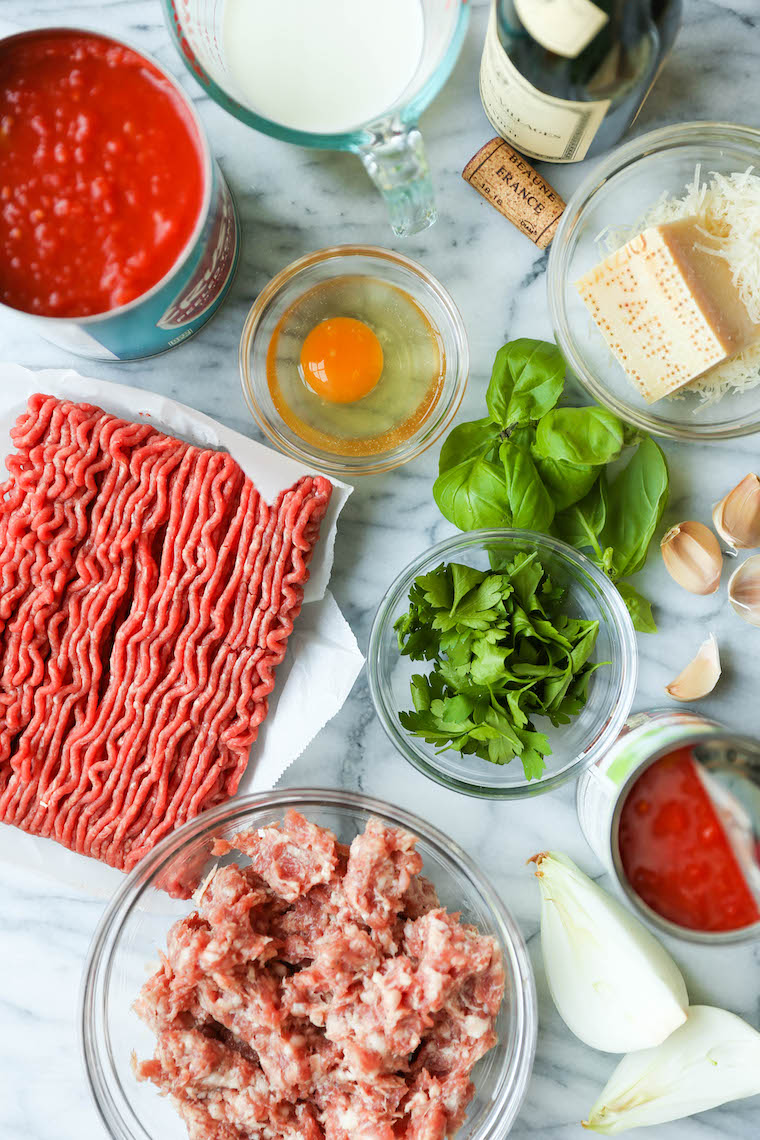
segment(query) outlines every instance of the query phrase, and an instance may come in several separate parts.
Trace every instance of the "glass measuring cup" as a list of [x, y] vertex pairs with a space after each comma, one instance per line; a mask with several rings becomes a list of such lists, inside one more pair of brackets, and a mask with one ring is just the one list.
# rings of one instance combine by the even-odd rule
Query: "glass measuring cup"
[[249, 126], [274, 137], [300, 146], [350, 151], [358, 155], [386, 203], [394, 233], [402, 237], [416, 233], [433, 224], [437, 217], [427, 159], [417, 123], [420, 115], [441, 89], [456, 62], [469, 19], [470, 0], [421, 0], [424, 24], [423, 45], [416, 71], [395, 104], [369, 122], [364, 122], [340, 133], [319, 133], [294, 129], [260, 115], [236, 89], [225, 53], [223, 35], [225, 0], [162, 0], [169, 29], [190, 72], [216, 102]]

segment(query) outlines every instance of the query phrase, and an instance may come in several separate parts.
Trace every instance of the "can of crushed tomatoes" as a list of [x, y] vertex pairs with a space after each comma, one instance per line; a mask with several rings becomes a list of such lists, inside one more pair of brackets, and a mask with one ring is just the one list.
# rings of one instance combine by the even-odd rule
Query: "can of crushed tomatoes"
[[[579, 777], [576, 794], [577, 815], [585, 838], [619, 888], [642, 917], [665, 932], [694, 942], [713, 943], [744, 941], [760, 937], [760, 813], [760, 741], [737, 734], [717, 722], [687, 710], [662, 709], [632, 715], [612, 748]], [[678, 845], [695, 839], [702, 856], [710, 862], [706, 844], [709, 829], [720, 839], [722, 850], [744, 882], [749, 909], [743, 926], [735, 929], [699, 929], [698, 915], [693, 926], [685, 925], [686, 919], [676, 920], [672, 907], [688, 902], [688, 878], [699, 875], [699, 862], [684, 851], [679, 865], [656, 867], [653, 862], [667, 849], [679, 856]], [[669, 802], [635, 795], [637, 783], [653, 765], [664, 760], [689, 766], [689, 775], [707, 813], [697, 820], [690, 818], [691, 803], [682, 785]], [[638, 842], [648, 848], [650, 866], [635, 868], [625, 852], [631, 825], [639, 814], [649, 831]], [[659, 884], [666, 883], [671, 896], [664, 906], [651, 893]], [[652, 851], [652, 835], [663, 841], [659, 856]], [[650, 895], [651, 906], [638, 890]], [[713, 922], [705, 911], [705, 926]]]
[[78, 355], [101, 360], [133, 360], [161, 353], [191, 337], [217, 312], [230, 289], [239, 258], [240, 229], [234, 202], [194, 108], [175, 80], [150, 57], [125, 43], [89, 30], [51, 27], [0, 38], [0, 133], [3, 137], [3, 166], [0, 172], [0, 305], [33, 325], [43, 338]]

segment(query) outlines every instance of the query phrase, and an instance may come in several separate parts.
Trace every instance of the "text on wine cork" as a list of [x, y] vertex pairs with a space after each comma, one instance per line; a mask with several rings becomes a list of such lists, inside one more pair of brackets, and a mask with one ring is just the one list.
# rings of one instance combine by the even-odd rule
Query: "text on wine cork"
[[463, 178], [540, 248], [545, 249], [552, 240], [565, 205], [564, 200], [538, 173], [527, 160], [502, 139], [497, 137], [486, 143], [468, 163], [463, 172]]

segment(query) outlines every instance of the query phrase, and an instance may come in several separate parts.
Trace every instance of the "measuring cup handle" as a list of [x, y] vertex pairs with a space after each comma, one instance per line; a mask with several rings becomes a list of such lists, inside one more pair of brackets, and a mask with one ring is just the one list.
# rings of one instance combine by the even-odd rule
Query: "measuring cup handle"
[[388, 122], [378, 127], [371, 141], [356, 149], [369, 175], [385, 199], [394, 233], [399, 236], [408, 236], [424, 230], [433, 224], [437, 217], [429, 169], [420, 131], [415, 127], [408, 127], [398, 122]]

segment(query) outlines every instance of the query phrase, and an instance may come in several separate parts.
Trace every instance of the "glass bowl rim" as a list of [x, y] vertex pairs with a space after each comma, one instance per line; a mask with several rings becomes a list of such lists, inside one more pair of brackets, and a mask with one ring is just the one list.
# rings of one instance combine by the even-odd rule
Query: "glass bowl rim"
[[600, 404], [608, 408], [624, 421], [651, 434], [683, 442], [711, 442], [750, 435], [760, 430], [760, 408], [751, 422], [745, 419], [738, 424], [716, 427], [665, 423], [650, 419], [647, 414], [621, 400], [595, 378], [576, 349], [577, 339], [571, 331], [565, 300], [571, 233], [584, 215], [595, 196], [610, 179], [648, 156], [665, 150], [674, 151], [682, 146], [695, 144], [718, 145], [729, 140], [754, 145], [758, 152], [758, 167], [760, 167], [760, 129], [743, 124], [709, 120], [695, 120], [654, 129], [615, 149], [593, 167], [568, 200], [550, 248], [547, 270], [547, 294], [551, 324], [559, 347], [570, 370], [590, 395]]
[[97, 924], [85, 960], [79, 998], [78, 1024], [80, 1052], [91, 1097], [108, 1135], [118, 1140], [151, 1140], [140, 1123], [139, 1138], [124, 1119], [109, 1087], [109, 1080], [118, 1079], [98, 1053], [98, 1021], [105, 1023], [106, 995], [113, 967], [113, 958], [124, 923], [146, 891], [154, 888], [155, 878], [191, 843], [209, 831], [259, 809], [299, 807], [308, 812], [309, 805], [379, 814], [408, 829], [431, 846], [444, 864], [451, 864], [464, 875], [484, 903], [502, 945], [511, 984], [508, 996], [509, 1042], [514, 1061], [503, 1076], [486, 1118], [471, 1140], [501, 1140], [506, 1137], [524, 1101], [533, 1068], [537, 1037], [538, 1015], [535, 981], [525, 939], [514, 917], [487, 875], [456, 841], [414, 813], [389, 802], [357, 792], [311, 786], [274, 789], [235, 798], [195, 818], [161, 840], [124, 879], [111, 898]]
[[[244, 400], [257, 425], [277, 449], [300, 462], [339, 477], [381, 474], [406, 464], [428, 450], [450, 426], [458, 411], [465, 393], [469, 372], [469, 344], [465, 325], [458, 307], [448, 291], [439, 280], [417, 261], [384, 247], [350, 243], [327, 247], [305, 255], [290, 263], [271, 278], [259, 293], [248, 311], [240, 338], [238, 360]], [[392, 451], [364, 457], [332, 456], [317, 453], [305, 444], [299, 445], [284, 436], [265, 413], [256, 393], [256, 384], [249, 363], [255, 337], [265, 310], [287, 284], [307, 268], [338, 258], [360, 256], [393, 263], [417, 276], [435, 296], [449, 318], [449, 327], [456, 346], [456, 363], [455, 374], [447, 362], [444, 379], [451, 373], [454, 385], [446, 403], [442, 395], [430, 411], [429, 418], [438, 411], [439, 420], [433, 432], [414, 442], [407, 442]]]
[[[424, 775], [447, 788], [477, 798], [500, 800], [520, 799], [548, 792], [575, 778], [580, 772], [591, 766], [603, 751], [616, 740], [630, 713], [635, 695], [638, 675], [638, 650], [633, 624], [622, 597], [613, 582], [583, 554], [562, 541], [538, 532], [513, 528], [485, 528], [459, 533], [439, 542], [419, 555], [398, 574], [382, 597], [372, 622], [367, 653], [367, 666], [369, 690], [375, 713], [390, 741], [406, 760]], [[535, 781], [524, 780], [513, 786], [501, 787], [467, 782], [443, 772], [415, 747], [398, 720], [397, 710], [389, 710], [379, 668], [381, 647], [397, 602], [407, 596], [413, 580], [428, 564], [463, 550], [499, 540], [533, 545], [580, 569], [594, 581], [612, 611], [612, 626], [620, 642], [622, 677], [614, 707], [594, 745], [582, 757], [578, 757], [562, 771]]]

